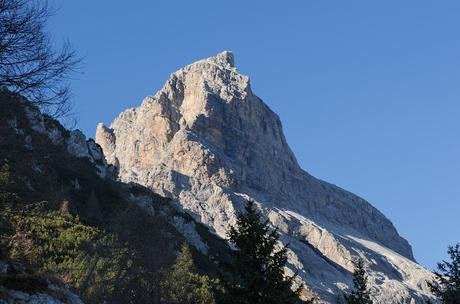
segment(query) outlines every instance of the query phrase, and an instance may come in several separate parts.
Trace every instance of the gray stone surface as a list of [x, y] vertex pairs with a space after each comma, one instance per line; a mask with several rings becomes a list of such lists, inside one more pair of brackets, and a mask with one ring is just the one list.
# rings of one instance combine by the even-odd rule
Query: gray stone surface
[[375, 303], [421, 302], [421, 298], [430, 294], [425, 281], [431, 277], [431, 273], [415, 262], [410, 245], [401, 237], [388, 219], [364, 199], [333, 185], [315, 178], [300, 168], [285, 139], [279, 117], [251, 91], [249, 78], [236, 72], [232, 52], [223, 52], [215, 56], [189, 65], [174, 73], [159, 92], [146, 98], [139, 107], [123, 111], [109, 127], [99, 124], [96, 133], [96, 141], [102, 148], [108, 163], [118, 168], [121, 181], [138, 183], [172, 199], [196, 219], [209, 226], [218, 236], [225, 237], [230, 224], [234, 224], [236, 211], [241, 210], [244, 201], [249, 198], [254, 199], [260, 209], [273, 225], [279, 227], [282, 241], [290, 244], [290, 269], [298, 272], [303, 282], [326, 302], [335, 303], [346, 288], [351, 285], [352, 258], [360, 257], [364, 259], [369, 271]]
[[[86, 139], [85, 135], [78, 129], [69, 131], [64, 128], [59, 122], [45, 115], [36, 107], [25, 101], [24, 106], [26, 117], [28, 119], [30, 127], [36, 132], [49, 137], [53, 144], [59, 145], [63, 145], [69, 153], [77, 157], [83, 158], [87, 158], [90, 162], [94, 163], [98, 170], [98, 174], [102, 177], [106, 177], [108, 168], [101, 147], [92, 139]], [[15, 116], [8, 124], [15, 130], [17, 134], [24, 134], [24, 130], [21, 130], [16, 127], [17, 123]], [[32, 139], [29, 134], [26, 138], [26, 148], [32, 150], [34, 149]]]
[[[42, 281], [47, 282], [47, 287], [45, 290], [34, 292], [26, 292], [5, 287], [4, 285], [0, 283], [0, 304], [84, 304], [79, 297], [63, 286], [59, 286], [52, 284], [45, 280]], [[0, 277], [3, 279], [9, 276], [19, 275], [19, 274], [23, 275], [26, 273], [24, 265], [17, 263], [13, 264], [6, 261], [0, 260]]]

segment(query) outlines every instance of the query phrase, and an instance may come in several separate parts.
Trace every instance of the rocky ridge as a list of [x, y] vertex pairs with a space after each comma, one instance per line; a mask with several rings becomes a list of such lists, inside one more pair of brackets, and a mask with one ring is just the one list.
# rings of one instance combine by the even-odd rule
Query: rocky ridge
[[[296, 271], [311, 293], [318, 295], [324, 302], [337, 303], [343, 290], [351, 286], [352, 259], [362, 257], [368, 267], [375, 303], [419, 303], [430, 294], [426, 282], [431, 273], [415, 262], [410, 245], [401, 237], [388, 219], [365, 200], [336, 186], [315, 178], [300, 168], [285, 139], [279, 117], [251, 91], [249, 77], [237, 73], [232, 53], [226, 51], [215, 56], [189, 65], [174, 73], [159, 92], [146, 98], [139, 107], [123, 111], [109, 127], [99, 123], [96, 133], [96, 141], [102, 148], [107, 163], [115, 167], [121, 181], [141, 184], [160, 194], [173, 199], [180, 208], [224, 238], [229, 225], [235, 222], [235, 216], [246, 199], [253, 199], [263, 213], [280, 232], [282, 241], [290, 244], [289, 271]], [[204, 252], [207, 247], [188, 226], [186, 235], [194, 235], [189, 240]]]

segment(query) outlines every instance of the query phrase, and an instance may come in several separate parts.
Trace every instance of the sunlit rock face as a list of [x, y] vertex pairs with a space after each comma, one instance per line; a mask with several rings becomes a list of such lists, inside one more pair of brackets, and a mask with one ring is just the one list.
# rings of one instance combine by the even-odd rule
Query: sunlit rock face
[[159, 92], [146, 98], [139, 107], [127, 110], [120, 114], [109, 127], [99, 124], [96, 133], [96, 141], [102, 148], [107, 162], [117, 168], [119, 178], [126, 182], [136, 182], [172, 199], [192, 216], [207, 225], [221, 237], [225, 237], [229, 225], [233, 224], [246, 199], [253, 199], [271, 223], [279, 228], [282, 242], [290, 244], [289, 268], [297, 272], [310, 291], [326, 302], [335, 303], [339, 301], [343, 290], [352, 285], [351, 276], [353, 258], [360, 257], [364, 259], [369, 270], [372, 291], [376, 303], [401, 303], [401, 300], [420, 302], [429, 292], [425, 281], [430, 278], [430, 273], [415, 262], [410, 245], [397, 232], [393, 225], [385, 216], [363, 199], [338, 187], [315, 178], [300, 168], [285, 139], [279, 117], [259, 98], [251, 91], [249, 78], [236, 72], [232, 52], [223, 52], [215, 56], [189, 65], [174, 73]]

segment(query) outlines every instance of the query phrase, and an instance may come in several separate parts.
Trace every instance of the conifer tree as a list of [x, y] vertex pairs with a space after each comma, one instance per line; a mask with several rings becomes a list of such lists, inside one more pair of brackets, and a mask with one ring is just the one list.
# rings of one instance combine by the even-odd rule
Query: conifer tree
[[448, 304], [460, 304], [460, 244], [458, 243], [454, 246], [448, 246], [448, 253], [451, 261], [444, 261], [440, 262], [437, 266], [438, 270], [434, 272], [436, 278], [436, 282], [427, 282], [433, 294], [439, 298], [443, 303]]
[[359, 259], [355, 264], [355, 268], [354, 272], [353, 277], [354, 290], [348, 295], [344, 295], [345, 299], [348, 304], [374, 304], [370, 297], [370, 294], [367, 288], [367, 277], [366, 272], [364, 266], [363, 260]]
[[161, 283], [162, 291], [162, 299], [161, 303], [168, 304], [215, 304], [214, 297], [212, 290], [211, 280], [206, 276], [198, 274], [194, 265], [192, 255], [189, 246], [184, 243], [174, 265], [172, 267], [171, 271], [166, 274], [166, 279]]
[[286, 277], [284, 273], [284, 267], [287, 262], [287, 247], [285, 246], [280, 249], [276, 249], [279, 237], [276, 229], [271, 230], [267, 221], [263, 221], [253, 202], [249, 201], [245, 207], [244, 213], [238, 215], [236, 226], [230, 228], [228, 234], [229, 240], [236, 248], [231, 254], [231, 261], [224, 266], [226, 272], [222, 274], [223, 293], [220, 299], [222, 303], [243, 304], [255, 304], [259, 303], [268, 304], [287, 304], [299, 302], [298, 294], [300, 290], [292, 291], [295, 275]]

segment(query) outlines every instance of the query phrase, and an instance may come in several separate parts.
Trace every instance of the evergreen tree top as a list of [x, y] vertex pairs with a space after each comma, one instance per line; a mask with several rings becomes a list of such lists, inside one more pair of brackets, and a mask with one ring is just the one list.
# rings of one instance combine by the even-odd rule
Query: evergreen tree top
[[359, 259], [353, 263], [355, 267], [353, 277], [354, 290], [348, 295], [344, 296], [347, 303], [350, 304], [374, 304], [370, 297], [370, 293], [367, 287], [367, 276], [363, 260]]
[[224, 289], [220, 299], [222, 303], [253, 304], [288, 304], [300, 302], [298, 295], [300, 289], [293, 291], [293, 284], [296, 276], [285, 276], [284, 269], [287, 262], [287, 246], [283, 246], [279, 240], [277, 229], [271, 229], [267, 220], [263, 220], [261, 213], [257, 210], [254, 201], [248, 201], [243, 212], [239, 214], [236, 225], [230, 228], [228, 234], [229, 241], [235, 245], [236, 250], [231, 253], [231, 261], [227, 266], [227, 271], [221, 275]]
[[427, 282], [433, 294], [440, 299], [443, 303], [450, 304], [460, 304], [460, 245], [458, 242], [456, 245], [448, 247], [448, 253], [450, 261], [444, 260], [437, 265], [437, 271], [433, 271], [436, 277], [436, 282]]

